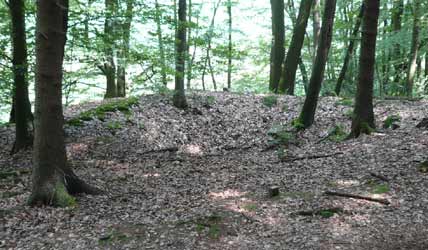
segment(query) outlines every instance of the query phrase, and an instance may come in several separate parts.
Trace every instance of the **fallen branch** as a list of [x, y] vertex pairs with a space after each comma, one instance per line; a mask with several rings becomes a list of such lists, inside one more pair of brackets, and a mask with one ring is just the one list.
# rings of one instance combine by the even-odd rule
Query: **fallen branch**
[[155, 149], [146, 151], [141, 154], [161, 153], [170, 152], [175, 152], [179, 150], [178, 147], [166, 147], [168, 148]]
[[327, 158], [339, 155], [343, 155], [343, 152], [335, 152], [337, 153], [322, 155], [314, 155], [310, 156], [298, 157], [287, 159], [281, 159], [281, 162], [293, 162], [303, 160], [310, 160], [314, 159]]
[[391, 203], [386, 199], [375, 198], [364, 196], [352, 194], [343, 193], [330, 191], [327, 191], [323, 194], [330, 196], [335, 196], [349, 198], [364, 200], [374, 202], [380, 203], [385, 205], [389, 205]]
[[370, 172], [370, 174], [371, 176], [381, 180], [385, 182], [389, 182], [389, 179], [387, 177], [377, 174], [373, 172]]
[[4, 172], [0, 172], [0, 179], [5, 179], [9, 177], [11, 177], [15, 178], [25, 174], [29, 174], [31, 171], [28, 169], [21, 169], [23, 170], [19, 170]]
[[322, 215], [327, 212], [328, 213], [334, 213], [332, 214], [342, 213], [344, 212], [342, 208], [338, 207], [335, 207], [331, 208], [324, 208], [320, 209], [308, 210], [300, 211], [293, 213], [294, 215], [303, 216], [311, 216]]

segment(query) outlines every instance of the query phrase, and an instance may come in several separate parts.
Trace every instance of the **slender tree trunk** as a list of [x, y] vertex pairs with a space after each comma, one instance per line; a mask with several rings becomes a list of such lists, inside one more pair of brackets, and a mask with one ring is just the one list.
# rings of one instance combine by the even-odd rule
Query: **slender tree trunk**
[[204, 71], [203, 78], [203, 82], [204, 80], [204, 76], [206, 72], [206, 69], [207, 65], [208, 65], [212, 80], [213, 84], [214, 90], [217, 90], [217, 86], [216, 82], [213, 68], [211, 60], [211, 54], [210, 54], [212, 47], [212, 38], [214, 34], [215, 19], [216, 17], [217, 12], [222, 0], [220, 0], [214, 5], [213, 18], [212, 16], [211, 22], [208, 33], [207, 40], [206, 58], [205, 59], [204, 68], [203, 73]]
[[314, 0], [313, 2], [313, 6], [312, 10], [313, 14], [313, 58], [317, 57], [316, 56], [319, 40], [321, 29], [321, 18], [320, 11], [321, 7], [320, 0]]
[[314, 0], [302, 0], [300, 5], [299, 12], [293, 31], [293, 35], [287, 55], [284, 62], [284, 66], [282, 70], [281, 79], [279, 85], [279, 90], [282, 94], [286, 92], [290, 95], [294, 95], [296, 73], [302, 49], [307, 25], [310, 14], [310, 11]]
[[[303, 85], [304, 87], [305, 95], [307, 94], [308, 82], [308, 77], [306, 67], [303, 61], [302, 56], [300, 56], [299, 61], [299, 67], [302, 77]], [[290, 18], [294, 29], [297, 22], [297, 18], [295, 12], [294, 6], [294, 2], [293, 1], [289, 1], [289, 7], [288, 5], [289, 12], [289, 16]], [[311, 53], [310, 50], [309, 48], [309, 53]]]
[[413, 87], [417, 69], [417, 63], [419, 47], [420, 41], [419, 42], [420, 25], [421, 1], [419, 0], [414, 0], [414, 4], [413, 13], [414, 17], [413, 24], [413, 28], [411, 48], [409, 59], [407, 77], [406, 91], [408, 97], [412, 97], [413, 93]]
[[376, 42], [378, 21], [380, 5], [380, 0], [364, 0], [365, 10], [363, 17], [362, 36], [359, 63], [360, 64], [359, 71], [359, 76], [355, 101], [354, 113], [352, 123], [352, 128], [350, 138], [357, 137], [362, 133], [367, 133], [368, 135], [375, 126], [373, 107], [373, 90], [375, 66]]
[[67, 163], [63, 126], [62, 99], [61, 89], [63, 72], [62, 67], [66, 39], [68, 8], [68, 0], [38, 0], [37, 5], [36, 42], [36, 95], [35, 118], [35, 134], [33, 156], [33, 172], [32, 191], [29, 201], [29, 205], [43, 205], [66, 206], [71, 205], [74, 201], [68, 194], [82, 192], [87, 193], [96, 194], [100, 191], [89, 186], [76, 177]]
[[321, 34], [319, 42], [317, 54], [315, 60], [309, 85], [308, 91], [302, 111], [299, 118], [300, 122], [303, 123], [304, 127], [306, 128], [310, 127], [313, 123], [319, 95], [324, 76], [325, 68], [331, 44], [333, 32], [334, 17], [336, 8], [336, 0], [326, 0], [322, 23]]
[[281, 76], [281, 70], [285, 55], [285, 37], [284, 14], [284, 0], [271, 0], [272, 22], [272, 34], [273, 38], [272, 40], [270, 73], [270, 78], [269, 89], [274, 92], [278, 91], [279, 84]]
[[[396, 34], [400, 32], [402, 28], [402, 17], [404, 10], [404, 1], [402, 0], [394, 0], [393, 3], [391, 22], [393, 32]], [[402, 61], [401, 52], [401, 46], [399, 42], [398, 42], [394, 44], [393, 55], [393, 60], [397, 62], [394, 63], [395, 74], [394, 78], [394, 82], [396, 86], [400, 86], [402, 72], [404, 68], [404, 65]]]
[[360, 8], [360, 11], [352, 32], [347, 50], [345, 55], [344, 62], [339, 75], [338, 80], [336, 84], [335, 91], [336, 95], [339, 96], [342, 88], [343, 82], [345, 79], [348, 68], [350, 61], [353, 56], [355, 49], [354, 50], [355, 44], [357, 40], [360, 29], [362, 19], [364, 12], [364, 4], [362, 4]]
[[187, 24], [186, 23], [187, 19], [186, 12], [186, 0], [179, 0], [178, 3], [179, 4], [178, 9], [178, 28], [176, 34], [177, 34], [176, 41], [176, 61], [175, 84], [175, 92], [173, 97], [173, 101], [174, 105], [178, 108], [183, 109], [187, 108], [187, 103], [185, 94], [184, 83], [185, 69], [186, 47], [187, 49], [186, 40], [186, 28]]
[[228, 0], [227, 10], [229, 19], [228, 20], [229, 27], [228, 31], [229, 35], [228, 54], [228, 68], [227, 85], [227, 89], [230, 90], [231, 89], [232, 73], [232, 60], [233, 50], [232, 31], [232, 1], [230, 0]]
[[[190, 90], [191, 86], [191, 81], [193, 78], [193, 66], [195, 58], [196, 58], [197, 44], [195, 41], [191, 41], [193, 42], [193, 52], [189, 61], [188, 60], [187, 77], [187, 85], [189, 88]], [[199, 35], [199, 15], [197, 15], [196, 18], [196, 32], [195, 37], [196, 39]], [[205, 87], [203, 85], [203, 87], [205, 91]]]
[[124, 22], [120, 24], [121, 32], [121, 48], [119, 48], [118, 58], [117, 75], [117, 97], [126, 97], [126, 73], [127, 63], [129, 55], [130, 37], [132, 20], [133, 18], [133, 14], [134, 0], [126, 0], [126, 8], [124, 16]]
[[162, 14], [158, 0], [155, 0], [155, 8], [156, 10], [155, 19], [157, 27], [158, 46], [160, 59], [161, 73], [161, 80], [163, 85], [166, 87], [168, 83], [167, 79], [167, 75], [166, 62], [164, 45], [163, 38], [161, 22], [162, 18]]
[[192, 56], [190, 53], [190, 48], [192, 41], [192, 23], [193, 7], [192, 0], [188, 0], [188, 22], [187, 29], [188, 27], [187, 44], [187, 54], [186, 58], [187, 64], [187, 89], [191, 89], [191, 78], [189, 78], [189, 74], [191, 61]]
[[15, 128], [16, 126], [15, 135], [15, 142], [11, 154], [15, 153], [27, 147], [31, 146], [32, 142], [32, 136], [31, 136], [29, 124], [32, 120], [31, 106], [29, 101], [27, 77], [28, 71], [26, 34], [25, 25], [25, 4], [23, 0], [9, 0], [9, 5], [12, 22], [12, 37], [13, 57], [14, 89], [13, 105]]
[[114, 32], [115, 20], [115, 15], [117, 7], [115, 0], [105, 0], [105, 9], [106, 13], [104, 27], [104, 38], [105, 54], [106, 60], [102, 68], [103, 73], [106, 77], [106, 83], [107, 87], [106, 91], [105, 98], [112, 98], [117, 97], [116, 72], [116, 67], [114, 59], [115, 55], [115, 36]]

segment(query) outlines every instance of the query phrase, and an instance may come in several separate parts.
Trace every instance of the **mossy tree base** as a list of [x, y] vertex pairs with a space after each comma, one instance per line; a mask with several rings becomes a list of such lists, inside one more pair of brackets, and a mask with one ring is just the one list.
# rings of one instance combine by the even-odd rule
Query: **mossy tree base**
[[76, 205], [76, 201], [74, 197], [73, 197], [68, 193], [64, 184], [59, 180], [54, 180], [46, 182], [43, 186], [39, 186], [33, 191], [27, 203], [31, 206], [42, 206], [44, 205], [58, 207], [68, 207]]
[[375, 131], [375, 127], [374, 123], [362, 122], [353, 122], [351, 130], [351, 132], [348, 137], [348, 139], [357, 138], [362, 134], [366, 134], [369, 135]]

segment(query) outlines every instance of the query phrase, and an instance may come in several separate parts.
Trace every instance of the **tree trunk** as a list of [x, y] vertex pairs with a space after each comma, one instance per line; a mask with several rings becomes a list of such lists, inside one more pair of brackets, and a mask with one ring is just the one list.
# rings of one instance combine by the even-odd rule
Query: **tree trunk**
[[313, 3], [313, 9], [312, 7], [313, 15], [313, 58], [315, 58], [317, 52], [319, 40], [321, 29], [321, 24], [320, 26], [321, 21], [321, 17], [320, 12], [321, 7], [320, 0], [314, 0]]
[[12, 21], [12, 37], [13, 57], [12, 61], [13, 63], [14, 85], [13, 109], [14, 121], [16, 126], [15, 135], [15, 142], [11, 154], [15, 153], [27, 147], [31, 146], [32, 140], [29, 124], [32, 120], [31, 105], [29, 100], [27, 76], [28, 72], [26, 35], [25, 24], [25, 5], [24, 0], [10, 0], [9, 3], [10, 13]]
[[173, 101], [174, 105], [178, 108], [183, 109], [187, 108], [187, 103], [186, 99], [184, 86], [185, 66], [185, 62], [186, 54], [185, 56], [187, 46], [186, 43], [186, 18], [187, 20], [186, 11], [186, 0], [178, 0], [178, 25], [175, 49], [176, 47], [176, 61], [175, 84], [175, 92], [173, 97]]
[[315, 60], [309, 85], [308, 91], [302, 111], [299, 118], [300, 121], [304, 126], [306, 128], [310, 127], [313, 123], [319, 95], [324, 76], [325, 68], [331, 44], [333, 31], [334, 18], [336, 7], [336, 0], [326, 0], [322, 23], [321, 34], [319, 42], [317, 54]]
[[274, 92], [278, 91], [279, 84], [281, 76], [281, 70], [285, 55], [285, 37], [284, 14], [284, 0], [271, 0], [272, 20], [272, 34], [273, 38], [272, 40], [270, 74], [270, 78], [269, 89]]
[[75, 201], [68, 193], [85, 193], [96, 194], [100, 191], [89, 186], [77, 178], [67, 164], [63, 127], [62, 98], [61, 89], [63, 72], [62, 67], [66, 38], [68, 10], [68, 0], [38, 0], [37, 5], [36, 44], [36, 79], [35, 134], [33, 156], [33, 172], [32, 191], [29, 201], [30, 205], [70, 206]]
[[120, 25], [121, 31], [121, 48], [119, 48], [118, 58], [117, 77], [117, 97], [126, 97], [126, 73], [127, 63], [129, 55], [129, 45], [130, 47], [129, 40], [130, 42], [131, 25], [133, 17], [133, 12], [134, 0], [126, 0], [126, 9], [124, 15], [124, 22]]
[[352, 129], [349, 138], [357, 137], [362, 133], [369, 134], [375, 126], [373, 107], [373, 90], [375, 65], [376, 43], [378, 19], [379, 16], [380, 0], [364, 0], [365, 10], [363, 17], [363, 21], [361, 46], [359, 62], [360, 66], [359, 71], [359, 76], [355, 101], [354, 113], [352, 123]]
[[281, 78], [279, 85], [279, 92], [284, 93], [286, 92], [290, 95], [294, 95], [296, 73], [302, 49], [307, 25], [310, 14], [310, 11], [314, 0], [302, 0], [300, 5], [299, 12], [295, 25], [294, 24], [293, 34], [289, 49], [285, 59], [284, 64], [282, 71]]
[[155, 6], [156, 10], [155, 19], [157, 26], [158, 46], [160, 59], [161, 69], [161, 80], [163, 85], [167, 87], [168, 82], [167, 81], [167, 74], [166, 63], [164, 46], [162, 30], [161, 23], [162, 18], [162, 14], [158, 0], [155, 0]]
[[208, 65], [212, 80], [213, 84], [214, 90], [217, 90], [217, 86], [213, 68], [211, 60], [211, 54], [210, 54], [212, 47], [212, 38], [214, 34], [215, 19], [217, 14], [217, 12], [222, 0], [218, 0], [218, 2], [214, 5], [214, 9], [212, 18], [207, 37], [207, 42], [206, 57], [205, 59], [202, 80], [204, 83], [204, 79], [206, 71], [207, 65]]
[[[191, 81], [193, 78], [193, 64], [196, 57], [197, 46], [197, 42], [193, 41], [193, 52], [188, 62], [187, 75], [187, 85], [190, 90], [191, 87]], [[200, 15], [196, 16], [196, 32], [195, 37], [197, 38], [199, 35], [199, 16]], [[190, 30], [190, 27], [189, 28]]]
[[414, 17], [413, 24], [413, 28], [411, 48], [409, 59], [407, 77], [406, 92], [408, 97], [412, 97], [413, 93], [413, 87], [417, 69], [417, 63], [419, 47], [420, 41], [419, 42], [420, 25], [421, 1], [419, 0], [415, 0], [414, 3], [413, 13]]
[[187, 89], [191, 89], [191, 78], [189, 79], [190, 66], [192, 58], [192, 56], [190, 53], [190, 47], [192, 39], [192, 23], [193, 7], [192, 0], [188, 0], [188, 22], [187, 29], [188, 27], [187, 44], [187, 52], [186, 56], [187, 66]]
[[228, 21], [229, 27], [228, 31], [229, 35], [228, 54], [228, 66], [227, 85], [227, 89], [230, 90], [231, 90], [232, 72], [232, 60], [233, 50], [232, 31], [232, 4], [231, 0], [228, 0], [227, 7], [228, 17], [229, 17]]
[[104, 38], [105, 54], [106, 60], [103, 67], [103, 73], [105, 74], [107, 87], [106, 91], [105, 98], [112, 98], [117, 97], [116, 72], [116, 67], [114, 59], [115, 41], [114, 27], [115, 25], [115, 14], [117, 6], [116, 5], [115, 0], [105, 0], [105, 7], [106, 15], [105, 13], [104, 34]]
[[[396, 34], [400, 32], [402, 28], [402, 17], [404, 10], [404, 4], [403, 0], [394, 0], [393, 4], [391, 20], [392, 29], [394, 33], [395, 34]], [[394, 82], [396, 86], [400, 86], [401, 84], [401, 77], [404, 67], [404, 65], [402, 61], [401, 52], [401, 47], [400, 42], [398, 42], [394, 44], [393, 55], [392, 59], [395, 61], [394, 66], [395, 71]]]
[[360, 11], [352, 32], [349, 43], [344, 60], [344, 62], [338, 78], [338, 80], [336, 84], [335, 91], [336, 95], [339, 96], [342, 88], [343, 82], [345, 79], [348, 68], [350, 61], [353, 56], [355, 43], [357, 40], [358, 35], [360, 30], [361, 23], [364, 12], [364, 4], [362, 4], [360, 8]]

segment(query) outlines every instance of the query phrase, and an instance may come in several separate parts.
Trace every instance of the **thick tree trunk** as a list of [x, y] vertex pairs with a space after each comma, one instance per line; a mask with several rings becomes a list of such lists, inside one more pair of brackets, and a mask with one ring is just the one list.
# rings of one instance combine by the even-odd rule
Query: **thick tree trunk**
[[187, 46], [186, 43], [186, 18], [187, 20], [186, 11], [186, 0], [178, 0], [178, 28], [176, 34], [177, 34], [176, 41], [176, 61], [175, 84], [175, 92], [173, 97], [173, 101], [174, 105], [178, 108], [183, 109], [187, 108], [187, 103], [186, 99], [184, 86], [185, 66], [185, 62], [186, 54], [185, 56]]
[[165, 52], [163, 38], [161, 22], [162, 18], [162, 14], [158, 0], [155, 0], [155, 6], [156, 10], [155, 19], [157, 27], [158, 45], [160, 59], [161, 73], [161, 80], [163, 85], [167, 87], [168, 82], [167, 81], [167, 70], [166, 65]]
[[231, 89], [232, 73], [232, 60], [233, 50], [232, 31], [232, 4], [231, 0], [228, 0], [227, 7], [228, 17], [229, 17], [228, 21], [229, 27], [228, 31], [229, 35], [228, 54], [228, 66], [227, 85], [227, 89], [229, 90]]
[[12, 22], [12, 34], [13, 60], [14, 86], [13, 109], [14, 121], [16, 125], [15, 136], [15, 142], [11, 153], [15, 153], [23, 149], [32, 145], [32, 136], [30, 132], [29, 124], [32, 120], [31, 106], [29, 101], [27, 77], [28, 71], [26, 34], [25, 25], [25, 5], [24, 0], [10, 0], [9, 5]]
[[419, 42], [420, 25], [421, 1], [419, 0], [415, 0], [414, 3], [413, 13], [414, 17], [413, 24], [413, 28], [411, 48], [409, 59], [406, 86], [406, 92], [408, 97], [412, 97], [413, 93], [413, 87], [417, 69], [418, 64], [417, 63], [419, 47], [420, 41]]
[[117, 97], [116, 72], [116, 67], [114, 59], [115, 57], [114, 51], [115, 49], [115, 33], [114, 35], [115, 18], [114, 16], [117, 8], [115, 0], [105, 0], [105, 6], [106, 10], [104, 28], [104, 38], [105, 54], [106, 60], [103, 66], [103, 70], [102, 70], [106, 77], [106, 83], [107, 87], [106, 91], [105, 98], [112, 98]]
[[284, 64], [282, 71], [281, 78], [279, 85], [279, 92], [284, 93], [286, 92], [290, 95], [294, 95], [296, 73], [302, 49], [307, 25], [310, 14], [310, 11], [314, 0], [302, 0], [301, 5], [300, 3], [299, 13], [293, 29], [293, 34], [289, 49], [285, 59]]
[[272, 34], [273, 38], [272, 40], [270, 73], [270, 78], [269, 89], [274, 92], [278, 91], [279, 84], [281, 76], [281, 70], [285, 55], [285, 37], [284, 14], [284, 0], [271, 0], [272, 20]]
[[345, 55], [344, 62], [342, 67], [336, 84], [335, 91], [336, 95], [339, 96], [342, 88], [343, 82], [345, 79], [348, 68], [350, 61], [353, 56], [355, 49], [354, 49], [360, 29], [362, 19], [364, 12], [364, 4], [362, 4], [360, 8], [360, 11], [352, 32], [347, 50]]
[[62, 98], [61, 90], [63, 72], [62, 67], [66, 38], [68, 10], [68, 0], [38, 0], [37, 5], [36, 46], [36, 94], [35, 117], [35, 134], [33, 156], [33, 174], [32, 193], [29, 199], [29, 205], [43, 205], [66, 206], [70, 205], [75, 201], [68, 193], [79, 193], [81, 192], [95, 194], [100, 191], [87, 185], [76, 177], [67, 163], [63, 127]]
[[333, 31], [334, 18], [336, 7], [336, 0], [326, 0], [322, 23], [321, 34], [319, 42], [317, 54], [315, 60], [309, 85], [308, 91], [302, 111], [299, 118], [300, 121], [304, 126], [306, 128], [310, 127], [313, 123], [319, 95], [324, 76], [325, 68], [331, 44]]
[[129, 46], [132, 18], [133, 20], [133, 14], [134, 0], [127, 0], [126, 3], [127, 6], [125, 12], [125, 18], [124, 22], [120, 25], [121, 31], [121, 42], [122, 46], [119, 49], [118, 57], [117, 78], [117, 97], [126, 97], [126, 73], [127, 63], [129, 55]]
[[350, 138], [354, 137], [358, 137], [361, 133], [365, 133], [369, 134], [375, 126], [373, 107], [373, 89], [374, 81], [375, 63], [376, 45], [377, 29], [380, 4], [380, 0], [364, 0], [365, 10], [363, 17], [363, 21], [361, 46], [359, 62], [360, 66], [359, 71], [359, 76], [355, 101], [354, 113], [352, 123], [352, 128]]

